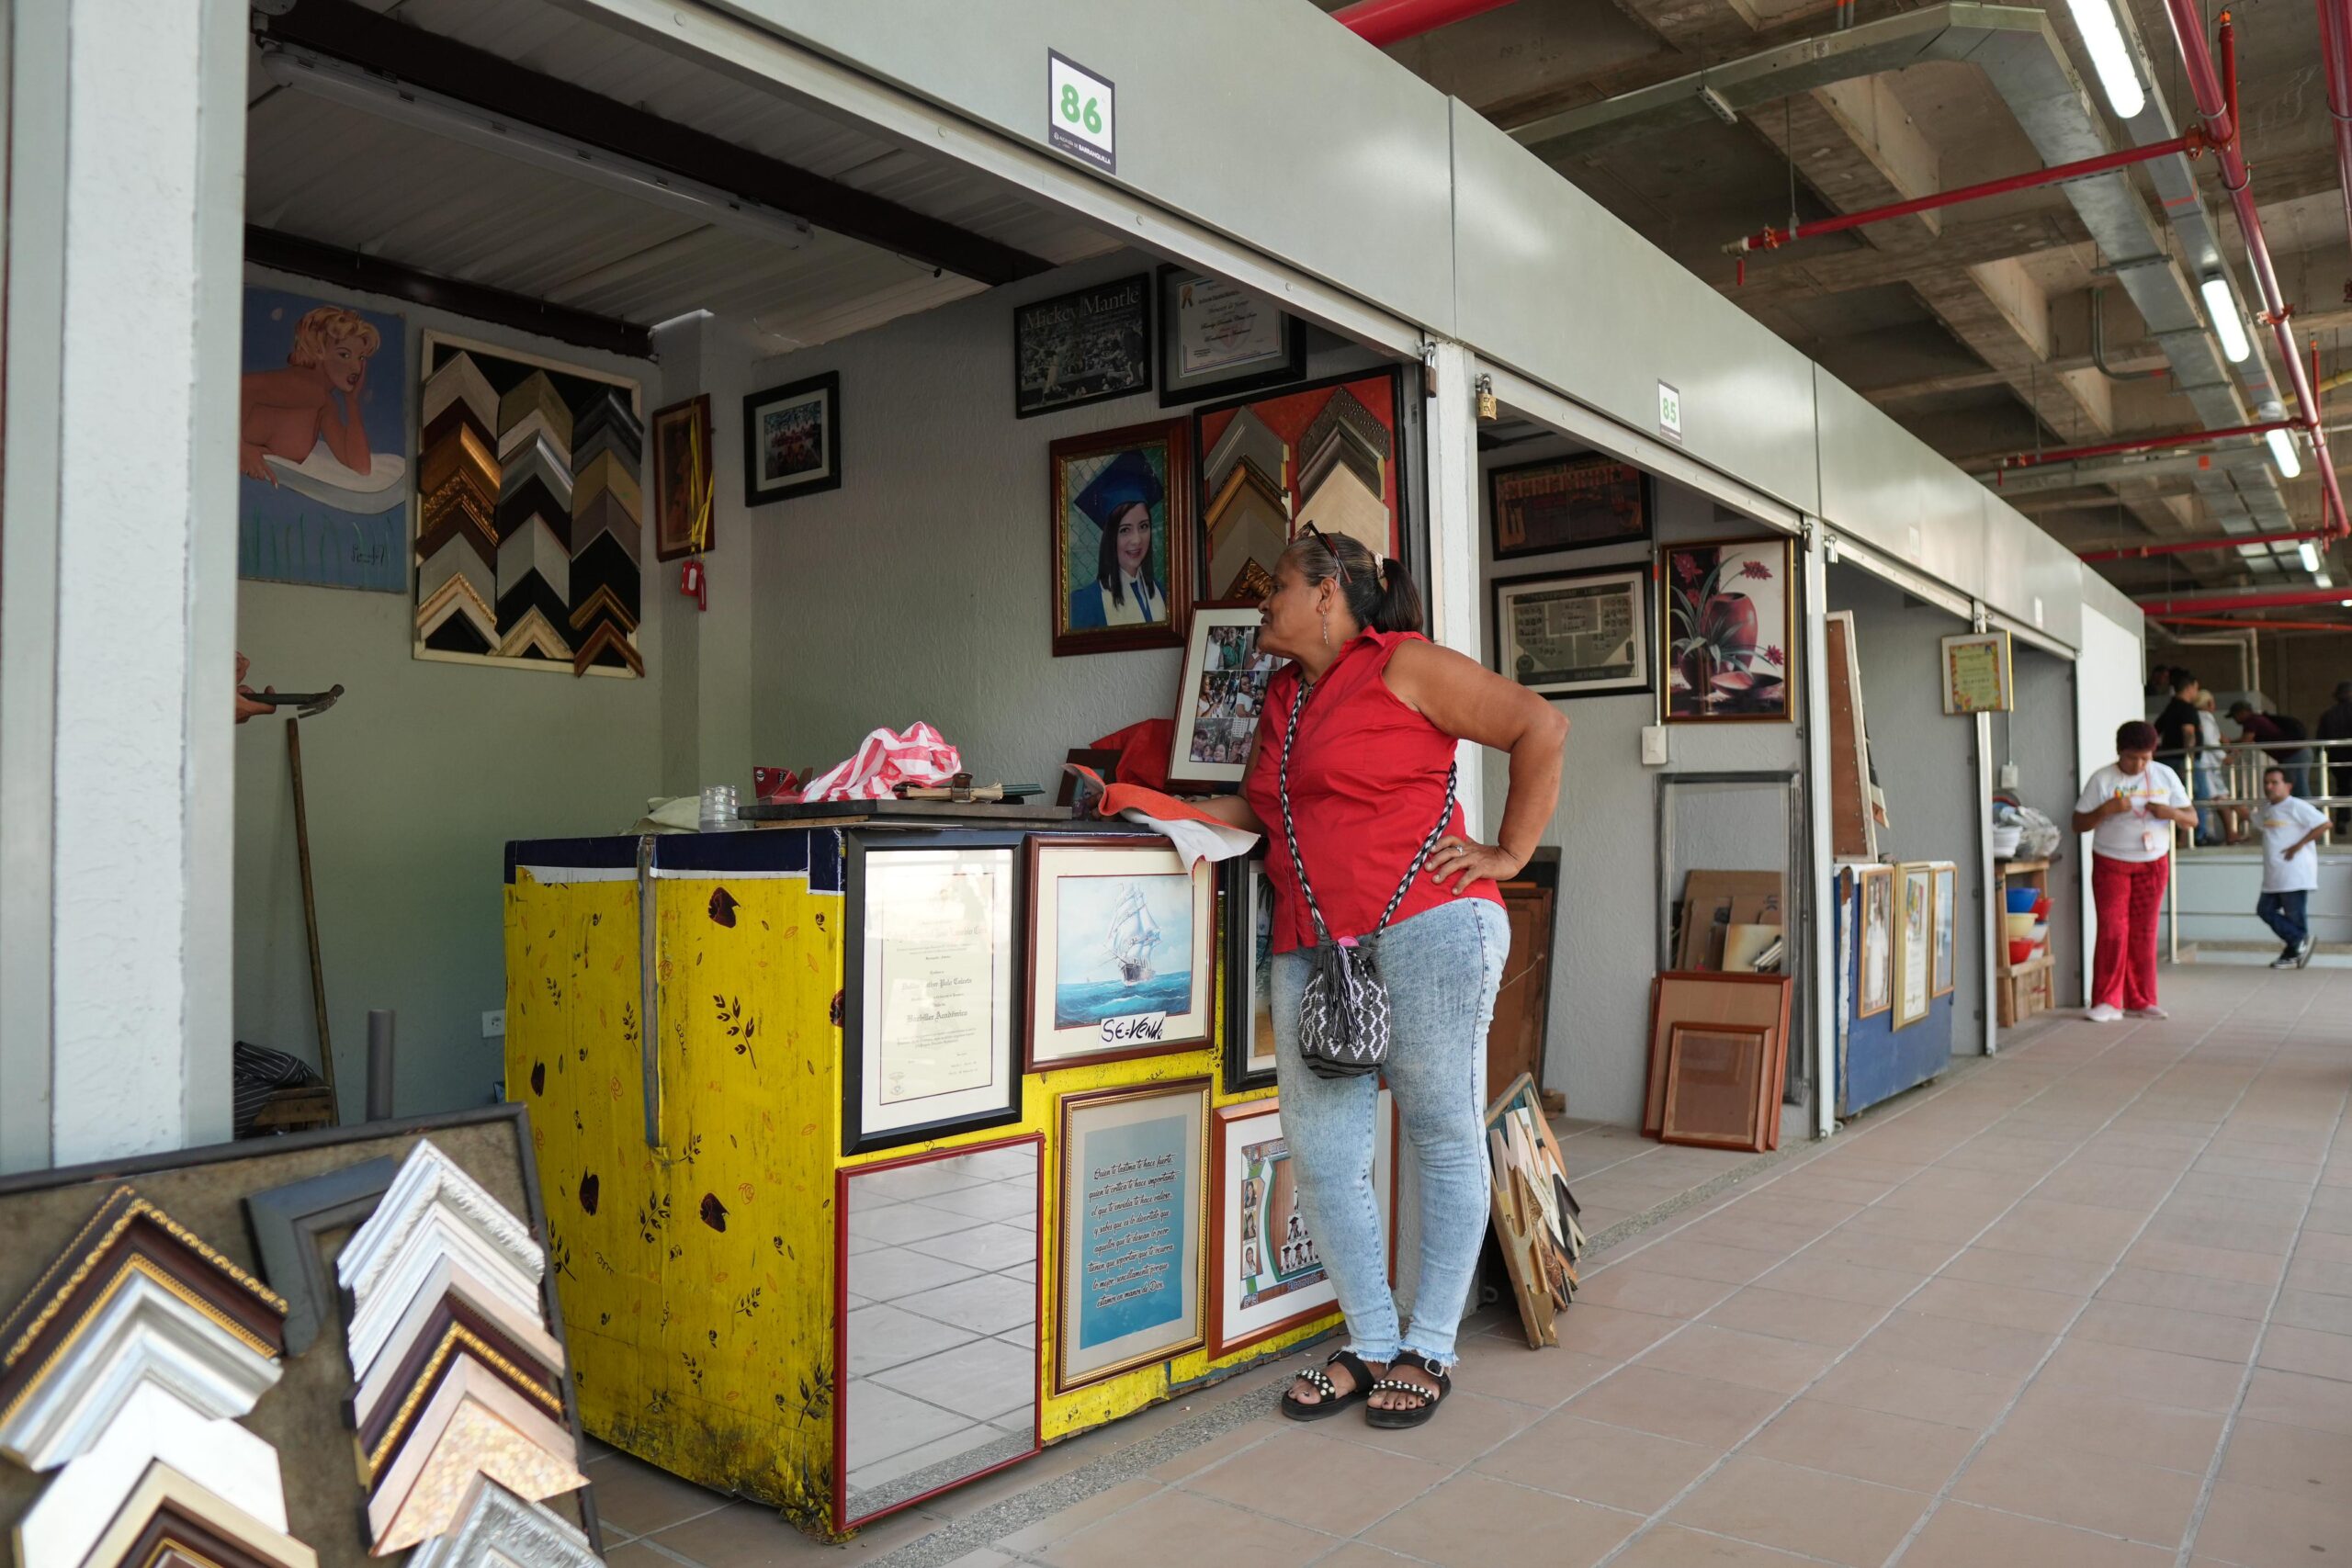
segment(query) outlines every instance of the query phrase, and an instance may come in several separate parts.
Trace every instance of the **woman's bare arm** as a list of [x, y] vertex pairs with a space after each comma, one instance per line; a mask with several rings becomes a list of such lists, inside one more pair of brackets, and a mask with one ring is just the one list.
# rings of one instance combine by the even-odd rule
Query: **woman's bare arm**
[[1481, 877], [1513, 875], [1531, 858], [1556, 807], [1569, 721], [1552, 703], [1453, 651], [1420, 641], [1399, 645], [1383, 677], [1391, 692], [1442, 731], [1510, 754], [1510, 789], [1494, 852], [1445, 840], [1431, 860], [1431, 873], [1442, 880], [1461, 872], [1457, 889]]

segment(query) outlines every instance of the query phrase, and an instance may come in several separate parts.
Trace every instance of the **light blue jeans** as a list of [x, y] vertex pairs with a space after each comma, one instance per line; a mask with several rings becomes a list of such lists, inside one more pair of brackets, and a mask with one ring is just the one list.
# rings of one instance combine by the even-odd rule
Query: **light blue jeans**
[[1403, 1330], [1385, 1269], [1386, 1243], [1373, 1185], [1376, 1097], [1375, 1077], [1321, 1077], [1306, 1067], [1297, 1050], [1300, 1002], [1312, 964], [1305, 950], [1274, 956], [1271, 976], [1282, 1120], [1296, 1175], [1300, 1208], [1348, 1322], [1349, 1349], [1369, 1362], [1386, 1363], [1402, 1348], [1447, 1368], [1453, 1362], [1456, 1333], [1489, 1223], [1491, 1192], [1477, 1065], [1509, 951], [1509, 924], [1499, 905], [1466, 897], [1406, 919], [1364, 941], [1390, 993], [1393, 1034], [1385, 1072], [1418, 1167], [1420, 1243], [1412, 1323]]

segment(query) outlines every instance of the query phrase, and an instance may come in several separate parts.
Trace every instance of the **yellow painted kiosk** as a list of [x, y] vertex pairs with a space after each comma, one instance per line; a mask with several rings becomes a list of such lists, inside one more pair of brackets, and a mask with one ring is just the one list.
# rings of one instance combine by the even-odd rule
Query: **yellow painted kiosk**
[[[1056, 808], [923, 807], [881, 802], [741, 831], [514, 842], [506, 852], [508, 1092], [529, 1105], [583, 1419], [589, 1431], [680, 1476], [775, 1504], [811, 1533], [836, 1535], [1325, 1330], [1337, 1319], [1331, 1288], [1296, 1217], [1275, 1100], [1257, 937], [1266, 897], [1257, 862], [1185, 867], [1164, 838], [1078, 829]], [[1378, 1185], [1393, 1216], [1392, 1116]]]

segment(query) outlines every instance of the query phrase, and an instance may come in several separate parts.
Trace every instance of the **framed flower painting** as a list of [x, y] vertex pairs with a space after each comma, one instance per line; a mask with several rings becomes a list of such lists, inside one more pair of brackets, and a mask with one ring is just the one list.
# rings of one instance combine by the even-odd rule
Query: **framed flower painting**
[[1792, 555], [1791, 540], [1781, 537], [1714, 541], [1667, 547], [1661, 573], [1663, 664], [1668, 684], [1667, 719], [1670, 722], [1791, 721], [1794, 663], [1794, 607], [1791, 586]]

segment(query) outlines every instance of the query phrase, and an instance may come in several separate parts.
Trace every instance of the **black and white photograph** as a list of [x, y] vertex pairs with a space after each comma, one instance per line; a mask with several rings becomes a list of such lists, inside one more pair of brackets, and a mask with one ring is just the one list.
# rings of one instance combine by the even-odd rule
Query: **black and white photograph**
[[1151, 390], [1150, 276], [1141, 275], [1019, 307], [1014, 312], [1016, 416], [1024, 418]]

